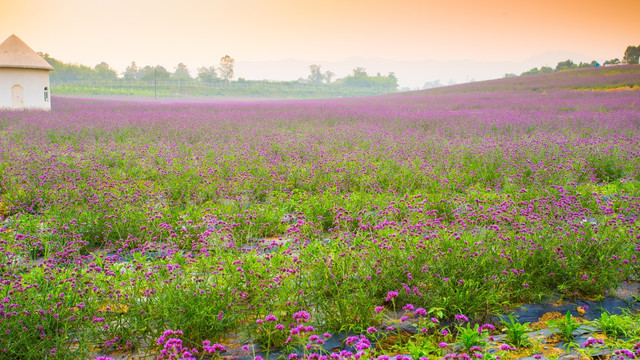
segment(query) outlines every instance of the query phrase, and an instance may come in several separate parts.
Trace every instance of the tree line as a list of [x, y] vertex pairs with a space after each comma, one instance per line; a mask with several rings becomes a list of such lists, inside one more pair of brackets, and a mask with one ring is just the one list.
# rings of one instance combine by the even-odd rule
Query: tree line
[[[559, 71], [594, 67], [599, 67], [601, 64], [594, 60], [589, 63], [581, 62], [577, 64], [569, 59], [564, 61], [558, 62], [555, 68], [545, 66], [538, 68], [536, 67], [522, 73], [520, 76], [554, 72]], [[638, 64], [640, 56], [640, 45], [636, 46], [628, 46], [625, 51], [623, 59], [623, 62], [618, 58], [607, 60], [602, 65], [615, 65], [620, 64], [624, 62], [628, 64]], [[514, 77], [518, 75], [510, 73], [505, 75], [505, 77]]]
[[[172, 72], [160, 65], [139, 67], [134, 60], [120, 76], [117, 71], [112, 68], [106, 62], [102, 62], [93, 67], [70, 63], [66, 63], [52, 57], [46, 53], [39, 53], [55, 69], [51, 74], [52, 82], [79, 81], [105, 81], [122, 79], [134, 81], [152, 81], [181, 80], [185, 81], [194, 80], [210, 83], [222, 81], [230, 82], [234, 75], [234, 68], [235, 60], [227, 55], [221, 58], [219, 67], [211, 66], [198, 68], [196, 77], [192, 77], [188, 68], [184, 63], [179, 63]], [[353, 73], [341, 79], [335, 79], [335, 73], [328, 71], [323, 72], [320, 65], [313, 64], [309, 67], [310, 73], [305, 81], [314, 84], [332, 84], [339, 86], [358, 88], [383, 89], [394, 92], [398, 87], [398, 81], [393, 71], [386, 75], [377, 74], [373, 75], [367, 74], [366, 69], [361, 67], [353, 68]], [[238, 81], [246, 81], [240, 77]]]
[[[336, 79], [333, 84], [357, 88], [383, 88], [389, 91], [393, 90], [394, 92], [398, 87], [398, 81], [394, 72], [391, 72], [387, 75], [383, 75], [379, 72], [375, 75], [369, 75], [364, 67], [355, 67], [352, 73], [340, 79]], [[330, 71], [322, 72], [320, 65], [314, 64], [309, 66], [310, 72], [307, 78], [308, 81], [313, 84], [332, 83], [332, 80], [336, 75]]]
[[171, 72], [161, 65], [139, 67], [135, 61], [130, 64], [122, 74], [122, 77], [112, 68], [105, 62], [101, 62], [94, 67], [83, 65], [68, 63], [56, 59], [45, 53], [38, 53], [55, 69], [51, 74], [52, 81], [103, 80], [115, 80], [121, 78], [128, 80], [153, 81], [156, 80], [196, 80], [205, 82], [230, 81], [234, 76], [234, 66], [235, 60], [227, 55], [221, 58], [219, 67], [211, 66], [198, 68], [197, 76], [192, 77], [187, 66], [183, 63], [179, 63], [176, 67], [174, 72]]
[[[601, 64], [594, 60], [588, 63], [582, 62], [577, 64], [569, 59], [564, 61], [558, 62], [555, 68], [547, 66], [543, 66], [539, 68], [536, 67], [524, 72], [520, 74], [522, 76], [554, 72], [568, 70], [584, 68], [590, 68], [599, 67]], [[619, 63], [618, 58], [613, 60], [609, 60], [605, 62], [605, 65]], [[505, 74], [505, 77], [513, 77], [518, 76], [515, 74]]]

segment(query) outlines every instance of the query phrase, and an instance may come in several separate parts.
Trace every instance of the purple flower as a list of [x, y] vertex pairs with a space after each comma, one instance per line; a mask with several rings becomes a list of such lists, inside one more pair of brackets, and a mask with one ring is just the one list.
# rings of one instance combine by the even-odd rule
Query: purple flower
[[604, 345], [604, 341], [600, 339], [592, 338], [588, 338], [582, 345], [582, 347], [586, 347], [584, 348], [590, 347], [596, 344]]
[[511, 346], [507, 344], [502, 344], [499, 348], [500, 350], [507, 351], [513, 351], [517, 350], [516, 348]]
[[299, 311], [294, 314], [293, 317], [294, 320], [299, 323], [302, 322], [306, 322], [310, 319], [310, 315], [308, 312], [304, 311]]
[[485, 324], [484, 324], [478, 328], [478, 333], [482, 334], [481, 333], [486, 329], [493, 330], [495, 330], [495, 327], [491, 324], [487, 324], [489, 323]]

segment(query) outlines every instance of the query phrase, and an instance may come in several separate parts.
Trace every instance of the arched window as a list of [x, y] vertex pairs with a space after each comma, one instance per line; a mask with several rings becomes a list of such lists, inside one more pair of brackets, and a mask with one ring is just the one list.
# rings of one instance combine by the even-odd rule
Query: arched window
[[44, 101], [47, 102], [49, 101], [49, 94], [48, 87], [44, 87]]

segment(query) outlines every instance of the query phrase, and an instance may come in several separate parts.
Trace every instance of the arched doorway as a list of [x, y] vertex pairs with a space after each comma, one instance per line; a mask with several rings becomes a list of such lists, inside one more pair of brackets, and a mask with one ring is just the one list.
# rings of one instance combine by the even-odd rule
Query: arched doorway
[[12, 106], [15, 108], [20, 108], [24, 107], [24, 91], [22, 86], [20, 85], [14, 85], [12, 88]]

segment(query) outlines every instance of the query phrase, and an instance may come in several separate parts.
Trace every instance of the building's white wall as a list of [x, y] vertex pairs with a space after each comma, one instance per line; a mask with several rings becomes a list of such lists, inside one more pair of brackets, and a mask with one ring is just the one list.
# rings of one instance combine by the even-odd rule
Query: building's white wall
[[[25, 108], [32, 109], [36, 109], [51, 110], [51, 94], [49, 78], [49, 71], [44, 69], [29, 69], [7, 68], [0, 68], [0, 108], [12, 108], [12, 87], [15, 85], [21, 85], [24, 90], [24, 102]], [[49, 90], [48, 102], [44, 98], [44, 89], [46, 86]]]

